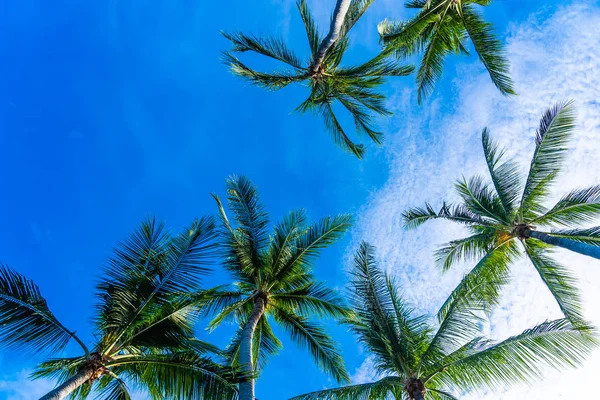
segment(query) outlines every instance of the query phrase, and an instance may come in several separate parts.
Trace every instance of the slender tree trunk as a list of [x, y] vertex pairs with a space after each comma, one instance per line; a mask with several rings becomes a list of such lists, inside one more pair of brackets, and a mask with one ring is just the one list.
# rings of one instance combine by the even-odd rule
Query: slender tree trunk
[[93, 373], [93, 369], [89, 368], [81, 371], [71, 378], [44, 396], [38, 400], [62, 400], [86, 382], [92, 377]]
[[[254, 307], [250, 318], [244, 327], [240, 345], [240, 354], [239, 359], [242, 370], [245, 373], [253, 373], [254, 369], [252, 357], [253, 352], [252, 345], [253, 338], [256, 327], [265, 310], [265, 303], [263, 298], [257, 297], [254, 302]], [[248, 381], [240, 383], [239, 388], [239, 400], [255, 400], [254, 387], [254, 379], [249, 379]]]
[[319, 70], [327, 52], [331, 47], [339, 38], [351, 1], [352, 0], [338, 0], [335, 8], [328, 35], [323, 40], [320, 44], [316, 55], [310, 69], [311, 73], [315, 73]]
[[545, 233], [533, 230], [526, 231], [529, 237], [535, 238], [545, 243], [570, 250], [574, 252], [595, 258], [600, 260], [600, 246], [594, 246], [584, 243], [576, 241], [571, 239], [553, 236]]

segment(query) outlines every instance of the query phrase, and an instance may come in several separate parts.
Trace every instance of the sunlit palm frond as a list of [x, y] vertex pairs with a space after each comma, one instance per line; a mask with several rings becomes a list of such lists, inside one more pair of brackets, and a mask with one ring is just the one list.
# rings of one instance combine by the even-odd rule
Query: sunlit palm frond
[[574, 127], [575, 114], [572, 101], [558, 104], [547, 110], [541, 120], [540, 125], [536, 133], [536, 147], [525, 185], [520, 209], [521, 219], [533, 219], [527, 211], [535, 209], [536, 203], [541, 203], [547, 193], [544, 189], [552, 184], [563, 164], [566, 156], [566, 146]]
[[510, 224], [510, 220], [503, 206], [501, 201], [488, 184], [484, 183], [483, 177], [475, 176], [468, 180], [463, 179], [455, 184], [456, 190], [461, 197], [464, 205], [474, 214], [487, 218], [498, 224]]
[[87, 354], [88, 350], [81, 340], [72, 332], [62, 325], [49, 308], [38, 287], [32, 280], [18, 273], [7, 266], [0, 265], [0, 348], [12, 348], [27, 353], [54, 353], [63, 350], [71, 339], [75, 339]]
[[511, 216], [517, 206], [517, 201], [522, 190], [520, 182], [519, 169], [518, 164], [511, 160], [503, 162], [504, 150], [500, 150], [498, 146], [490, 137], [486, 127], [482, 132], [482, 143], [485, 157], [490, 175], [498, 196], [501, 201], [507, 216]]
[[509, 267], [515, 261], [519, 254], [518, 249], [514, 240], [510, 238], [500, 242], [493, 247], [460, 282], [447, 299], [439, 310], [437, 315], [440, 322], [444, 320], [450, 311], [455, 305], [459, 305], [464, 308], [489, 312], [494, 305], [498, 304], [499, 299], [502, 288], [509, 282]]
[[578, 224], [594, 222], [600, 215], [600, 185], [596, 185], [588, 188], [574, 190], [561, 198], [550, 210], [543, 215], [531, 221], [531, 224], [549, 225], [554, 224], [558, 224], [564, 226], [571, 226]]
[[440, 376], [449, 386], [468, 387], [490, 387], [503, 389], [514, 384], [524, 382], [530, 383], [534, 380], [542, 377], [541, 370], [544, 365], [556, 368], [579, 365], [597, 343], [596, 339], [589, 332], [588, 328], [573, 327], [567, 320], [562, 319], [543, 323], [518, 335], [514, 336], [495, 345], [491, 344], [484, 345], [477, 353], [446, 366], [439, 372]]

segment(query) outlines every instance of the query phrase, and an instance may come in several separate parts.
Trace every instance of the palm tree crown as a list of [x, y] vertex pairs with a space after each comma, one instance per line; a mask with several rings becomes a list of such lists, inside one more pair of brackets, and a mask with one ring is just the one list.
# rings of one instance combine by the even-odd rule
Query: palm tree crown
[[456, 400], [455, 392], [463, 392], [484, 387], [505, 387], [514, 383], [525, 382], [540, 376], [542, 366], [563, 367], [580, 363], [597, 342], [588, 328], [572, 326], [568, 320], [562, 319], [543, 323], [498, 343], [481, 336], [481, 320], [478, 316], [484, 304], [471, 300], [469, 291], [461, 291], [461, 296], [455, 297], [441, 314], [436, 330], [425, 316], [414, 316], [413, 311], [401, 297], [393, 279], [379, 269], [376, 262], [374, 248], [366, 243], [362, 243], [354, 258], [354, 267], [352, 271], [351, 296], [354, 315], [346, 321], [373, 358], [377, 372], [382, 378], [374, 382], [318, 391], [292, 398], [295, 400], [342, 400], [367, 399]]
[[[221, 246], [224, 258], [223, 265], [235, 281], [232, 288], [221, 287], [204, 293], [206, 306], [218, 312], [208, 327], [214, 328], [227, 319], [233, 319], [240, 327], [227, 350], [234, 365], [239, 365], [249, 372], [255, 372], [273, 355], [281, 349], [281, 343], [273, 333], [271, 326], [272, 320], [290, 334], [292, 339], [309, 350], [318, 365], [338, 381], [346, 381], [348, 377], [342, 358], [334, 343], [319, 324], [308, 319], [311, 315], [339, 318], [348, 316], [348, 312], [339, 297], [322, 283], [315, 280], [310, 268], [321, 251], [337, 240], [350, 227], [351, 217], [347, 215], [323, 218], [317, 223], [309, 224], [303, 210], [290, 212], [283, 220], [276, 224], [270, 236], [267, 230], [269, 221], [268, 216], [259, 200], [256, 188], [246, 177], [232, 177], [227, 182], [227, 202], [237, 226], [232, 225], [218, 196], [214, 195], [222, 217]], [[240, 399], [253, 398], [254, 394], [253, 381], [240, 385]]]
[[[492, 183], [486, 183], [482, 177], [476, 176], [468, 180], [461, 180], [455, 185], [462, 204], [454, 205], [444, 202], [440, 210], [436, 211], [428, 204], [423, 208], [415, 208], [403, 213], [407, 227], [412, 228], [432, 219], [444, 219], [462, 224], [470, 230], [471, 236], [448, 243], [437, 251], [436, 257], [446, 271], [457, 261], [466, 258], [480, 260], [469, 275], [469, 279], [497, 286], [481, 285], [481, 292], [491, 304], [496, 301], [500, 287], [508, 281], [508, 267], [519, 253], [519, 241], [523, 250], [558, 303], [564, 315], [574, 323], [582, 319], [578, 294], [575, 285], [575, 280], [568, 271], [549, 256], [551, 246], [559, 246], [599, 258], [600, 248], [600, 227], [580, 229], [579, 224], [591, 222], [600, 215], [600, 186], [573, 190], [564, 196], [549, 210], [542, 205], [566, 158], [566, 146], [574, 126], [574, 115], [572, 103], [568, 102], [547, 110], [541, 120], [536, 136], [536, 146], [528, 174], [523, 185], [515, 162], [502, 160], [504, 153], [490, 138], [485, 128], [482, 135], [484, 153]], [[545, 227], [550, 230], [546, 232], [537, 230]], [[557, 226], [570, 229], [553, 229]]]
[[152, 219], [145, 221], [138, 230], [116, 248], [105, 269], [96, 289], [97, 303], [94, 320], [96, 341], [90, 348], [74, 333], [62, 325], [48, 307], [38, 288], [32, 281], [7, 267], [0, 267], [0, 345], [33, 352], [46, 352], [55, 353], [63, 350], [72, 338], [78, 343], [83, 354], [75, 357], [49, 359], [41, 364], [33, 377], [54, 377], [61, 385], [41, 399], [61, 399], [70, 394], [71, 398], [84, 399], [94, 390], [106, 399], [130, 399], [126, 381], [144, 388], [153, 399], [232, 399], [236, 397], [236, 380], [232, 369], [219, 365], [209, 355], [218, 351], [210, 344], [194, 339], [193, 322], [198, 313], [188, 293], [199, 291], [200, 277], [208, 271], [206, 264], [214, 250], [214, 223], [212, 218], [203, 218], [196, 221], [180, 235], [170, 236], [161, 224]]
[[502, 42], [495, 37], [492, 24], [485, 21], [473, 5], [488, 6], [492, 0], [408, 0], [405, 7], [419, 9], [418, 13], [410, 20], [403, 22], [381, 22], [378, 27], [382, 40], [388, 51], [395, 51], [398, 56], [405, 56], [423, 51], [423, 56], [417, 75], [418, 97], [420, 103], [424, 96], [430, 94], [442, 74], [444, 58], [451, 53], [468, 54], [465, 42], [470, 39], [475, 50], [497, 88], [505, 95], [515, 94], [512, 81], [509, 75], [509, 64], [506, 58]]
[[[297, 107], [296, 111], [304, 112], [312, 111], [320, 114], [335, 143], [360, 158], [364, 155], [364, 146], [356, 143], [347, 135], [333, 109], [336, 102], [349, 111], [354, 120], [357, 132], [366, 135], [377, 144], [381, 144], [382, 134], [373, 125], [372, 114], [390, 115], [385, 106], [385, 96], [374, 89], [384, 83], [385, 77], [409, 75], [413, 70], [412, 66], [399, 65], [396, 60], [384, 54], [379, 55], [361, 65], [348, 67], [339, 66], [349, 45], [348, 33], [374, 0], [351, 0], [337, 40], [326, 51], [322, 61], [318, 66], [314, 62], [323, 46], [319, 46], [324, 40], [319, 33], [305, 0], [300, 0], [297, 4], [308, 38], [311, 55], [309, 60], [302, 60], [279, 39], [271, 37], [259, 37], [242, 33], [223, 33], [233, 44], [232, 50], [224, 53], [224, 59], [233, 73], [267, 89], [278, 90], [292, 83], [305, 83], [310, 89], [310, 96]], [[287, 70], [267, 73], [257, 71], [247, 66], [233, 54], [237, 52], [253, 52], [276, 60], [286, 65]]]

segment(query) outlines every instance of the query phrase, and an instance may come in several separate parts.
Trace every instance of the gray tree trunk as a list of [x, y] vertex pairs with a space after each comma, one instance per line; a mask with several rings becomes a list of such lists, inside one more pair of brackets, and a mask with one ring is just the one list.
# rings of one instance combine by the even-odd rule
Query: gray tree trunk
[[528, 232], [531, 238], [535, 238], [545, 243], [570, 250], [575, 252], [581, 254], [595, 258], [600, 260], [600, 246], [595, 246], [580, 242], [571, 239], [565, 238], [552, 236], [548, 234], [538, 231], [530, 230]]
[[311, 73], [317, 72], [321, 66], [327, 52], [335, 42], [339, 39], [341, 31], [345, 21], [346, 15], [350, 6], [351, 0], [338, 0], [335, 8], [328, 35], [323, 40], [320, 44], [316, 55], [310, 69]]
[[81, 371], [65, 382], [47, 394], [38, 400], [62, 400], [86, 382], [91, 378], [93, 374], [93, 370], [90, 368]]
[[[256, 327], [265, 310], [265, 304], [263, 298], [257, 297], [254, 302], [254, 307], [250, 318], [244, 327], [243, 330], [240, 346], [240, 354], [239, 359], [242, 370], [245, 373], [254, 373], [254, 369], [252, 357], [253, 352], [252, 345], [253, 338]], [[254, 379], [249, 379], [248, 381], [240, 383], [239, 388], [239, 400], [255, 400], [254, 385]]]

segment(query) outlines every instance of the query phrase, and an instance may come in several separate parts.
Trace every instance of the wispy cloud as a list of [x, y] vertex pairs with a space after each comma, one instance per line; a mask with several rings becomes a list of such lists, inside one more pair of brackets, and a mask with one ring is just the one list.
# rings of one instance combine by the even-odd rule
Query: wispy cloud
[[[435, 98], [425, 107], [414, 109], [407, 100], [412, 93], [404, 91], [390, 101], [399, 117], [393, 120], [395, 134], [390, 136], [387, 152], [390, 164], [390, 177], [384, 187], [375, 193], [361, 212], [355, 242], [366, 240], [377, 245], [382, 264], [401, 279], [405, 295], [420, 311], [433, 313], [470, 266], [465, 265], [443, 276], [433, 264], [433, 251], [440, 244], [464, 234], [461, 228], [445, 223], [430, 223], [415, 231], [403, 231], [401, 224], [401, 214], [406, 208], [430, 201], [438, 205], [441, 199], [453, 200], [453, 182], [464, 175], [487, 174], [480, 144], [480, 130], [487, 125], [496, 140], [526, 168], [532, 155], [534, 131], [544, 110], [558, 101], [574, 98], [578, 112], [578, 127], [571, 144], [570, 160], [555, 189], [556, 198], [570, 189], [600, 182], [600, 170], [597, 166], [600, 156], [600, 105], [598, 97], [600, 61], [600, 36], [596, 33], [600, 22], [600, 10], [592, 5], [579, 3], [553, 10], [549, 17], [534, 14], [524, 23], [512, 26], [507, 41], [512, 70], [519, 97], [503, 98], [493, 86], [479, 63], [459, 65], [455, 95]], [[512, 283], [503, 295], [501, 307], [492, 315], [490, 335], [498, 339], [507, 337], [544, 320], [561, 317], [558, 308], [532, 267], [524, 261], [514, 266]], [[516, 398], [525, 392], [530, 399], [560, 398], [573, 395], [573, 380], [581, 395], [591, 391], [600, 366], [600, 351], [591, 357], [583, 368], [558, 375], [549, 372], [545, 381], [530, 388], [520, 388], [501, 394], [475, 394], [470, 398], [487, 399]], [[600, 326], [600, 262], [558, 250], [557, 258], [571, 269], [578, 278], [585, 306], [585, 317]], [[368, 361], [357, 375], [363, 379], [369, 368]]]

